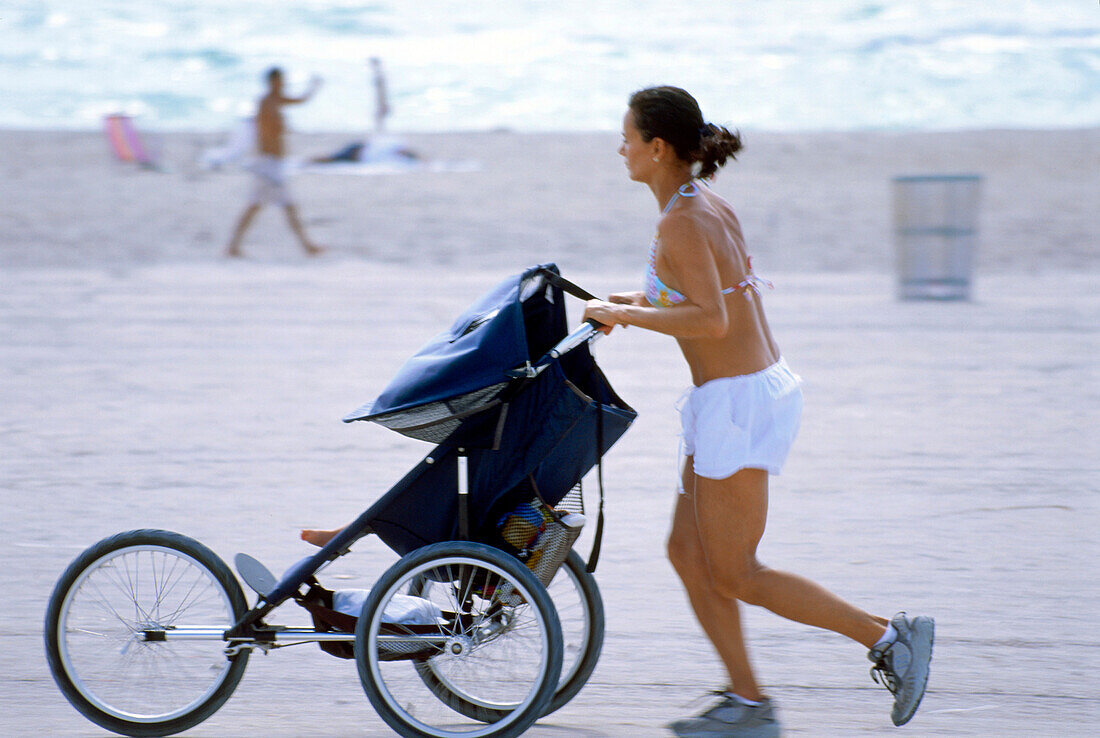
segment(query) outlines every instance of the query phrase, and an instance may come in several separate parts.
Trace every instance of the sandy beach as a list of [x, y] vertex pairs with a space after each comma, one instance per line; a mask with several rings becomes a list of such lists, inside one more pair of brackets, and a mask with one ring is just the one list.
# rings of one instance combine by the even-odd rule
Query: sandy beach
[[[735, 205], [759, 271], [892, 271], [891, 179], [898, 175], [976, 173], [983, 177], [977, 269], [985, 272], [1095, 269], [1100, 260], [1100, 227], [1093, 202], [1100, 187], [1100, 128], [1088, 130], [782, 134], [744, 131], [745, 151], [719, 175], [714, 187]], [[422, 267], [427, 264], [491, 271], [552, 259], [566, 270], [635, 271], [653, 230], [654, 205], [646, 189], [626, 178], [615, 134], [545, 134], [494, 132], [407, 136], [409, 145], [430, 160], [480, 163], [479, 171], [389, 176], [300, 175], [293, 183], [308, 232], [336, 256]], [[167, 172], [148, 171], [113, 161], [101, 133], [1, 131], [0, 267], [90, 267], [206, 261], [221, 254], [250, 189], [250, 176], [238, 169], [205, 172], [197, 165], [201, 152], [219, 143], [221, 136], [183, 133], [152, 135]], [[244, 247], [250, 257], [266, 263], [296, 259], [299, 254], [280, 214], [269, 210], [260, 216]], [[357, 137], [353, 134], [298, 134], [289, 147], [297, 158], [327, 154]]]
[[[161, 135], [164, 171], [147, 171], [111, 160], [102, 134], [0, 130], [0, 528], [5, 538], [0, 641], [0, 733], [7, 735], [104, 736], [65, 702], [48, 673], [40, 636], [48, 596], [65, 565], [89, 544], [120, 530], [158, 526], [200, 539], [226, 560], [245, 550], [278, 572], [309, 551], [296, 531], [345, 521], [387, 490], [429, 447], [369, 424], [341, 424], [340, 417], [376, 395], [403, 360], [487, 288], [529, 264], [556, 261], [566, 276], [599, 293], [636, 286], [657, 211], [647, 190], [625, 178], [614, 134], [473, 133], [408, 136], [409, 143], [431, 160], [480, 162], [478, 171], [366, 176], [303, 174], [293, 180], [307, 230], [330, 252], [312, 261], [301, 254], [279, 213], [265, 210], [246, 241], [243, 261], [221, 256], [250, 184], [247, 173], [203, 170], [194, 162], [219, 137], [191, 132]], [[1100, 189], [1100, 128], [1091, 130], [780, 134], [746, 131], [743, 160], [721, 173], [715, 186], [738, 209], [758, 272], [777, 285], [765, 298], [773, 329], [791, 365], [805, 380], [806, 413], [789, 465], [772, 484], [770, 521], [761, 560], [808, 576], [870, 610], [887, 615], [902, 609], [936, 616], [938, 631], [929, 692], [904, 736], [1092, 735], [1100, 715], [1100, 690], [1092, 666], [1100, 656], [1093, 615], [1100, 606], [1099, 465], [1100, 223], [1093, 204]], [[676, 400], [689, 380], [672, 340], [633, 329], [614, 333], [595, 347], [603, 371], [640, 418], [606, 459], [607, 531], [598, 577], [607, 613], [607, 641], [591, 682], [569, 705], [532, 728], [531, 736], [659, 737], [667, 720], [701, 709], [696, 699], [722, 682], [721, 667], [695, 624], [662, 549], [676, 482]], [[871, 683], [861, 647], [751, 608], [746, 619], [752, 654], [788, 735], [891, 735], [888, 693]], [[364, 696], [354, 666], [309, 647], [253, 657], [237, 694], [193, 736], [389, 736]], [[890, 182], [895, 175], [963, 172], [984, 177], [973, 300], [965, 302], [902, 302], [895, 299]], [[325, 573], [336, 586], [368, 587], [396, 558], [370, 540]], [[298, 134], [290, 142], [296, 156], [328, 152], [353, 136]], [[288, 605], [283, 624], [306, 622]]]

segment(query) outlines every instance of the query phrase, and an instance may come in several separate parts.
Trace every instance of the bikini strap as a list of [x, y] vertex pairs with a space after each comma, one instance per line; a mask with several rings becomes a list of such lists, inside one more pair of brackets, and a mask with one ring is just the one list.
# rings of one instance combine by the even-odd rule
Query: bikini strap
[[674, 204], [679, 197], [679, 191], [677, 191], [670, 199], [667, 203], [662, 210], [662, 215], [667, 214], [671, 209]]
[[744, 289], [743, 293], [746, 299], [751, 299], [750, 292], [754, 292], [758, 295], [762, 295], [762, 288], [774, 289], [773, 283], [766, 279], [759, 277], [753, 272], [751, 256], [747, 258], [747, 272], [744, 278], [733, 290]]
[[679, 197], [691, 198], [698, 196], [700, 192], [697, 179], [693, 179], [688, 182], [680, 186], [662, 210], [662, 214], [667, 214], [671, 209], [673, 205]]
[[750, 289], [758, 294], [761, 293], [762, 288], [774, 289], [774, 285], [771, 281], [759, 277], [753, 274], [748, 274], [745, 278], [734, 287], [729, 289], [732, 291], [739, 289]]
[[693, 179], [678, 188], [677, 193], [678, 194], [684, 197], [697, 197], [700, 191], [697, 183], [698, 179]]

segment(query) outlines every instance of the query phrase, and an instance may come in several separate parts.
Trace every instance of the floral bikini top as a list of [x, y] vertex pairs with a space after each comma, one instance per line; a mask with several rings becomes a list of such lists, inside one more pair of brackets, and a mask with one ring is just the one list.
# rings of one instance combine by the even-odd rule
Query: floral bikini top
[[[658, 243], [657, 235], [655, 234], [650, 248], [647, 271], [645, 277], [645, 295], [648, 302], [655, 307], [672, 307], [682, 303], [687, 299], [683, 294], [663, 283], [656, 274], [656, 258]], [[762, 285], [772, 289], [773, 284], [752, 274], [751, 257], [747, 261], [747, 273], [744, 279], [736, 285], [722, 289], [722, 295], [730, 294], [742, 289], [746, 299], [751, 299], [751, 293], [760, 294]], [[699, 191], [695, 179], [679, 188], [663, 209], [662, 214], [667, 214], [679, 197], [696, 197]]]

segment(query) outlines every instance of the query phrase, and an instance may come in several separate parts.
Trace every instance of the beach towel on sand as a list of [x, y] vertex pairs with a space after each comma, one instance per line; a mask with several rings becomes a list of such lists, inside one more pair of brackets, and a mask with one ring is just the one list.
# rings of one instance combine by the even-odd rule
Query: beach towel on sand
[[298, 163], [297, 169], [310, 173], [366, 175], [393, 174], [420, 172], [474, 171], [480, 169], [480, 163], [475, 161], [452, 161], [424, 159], [401, 139], [393, 136], [374, 136], [367, 139], [351, 142], [328, 156]]
[[111, 114], [104, 117], [104, 131], [113, 153], [119, 161], [136, 163], [144, 167], [155, 168], [157, 164], [155, 152], [140, 136], [131, 117], [123, 114]]

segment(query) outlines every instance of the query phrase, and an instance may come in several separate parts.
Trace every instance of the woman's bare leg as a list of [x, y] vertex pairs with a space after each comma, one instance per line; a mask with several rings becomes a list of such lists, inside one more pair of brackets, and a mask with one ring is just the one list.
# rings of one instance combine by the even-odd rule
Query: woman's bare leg
[[695, 508], [689, 479], [685, 479], [686, 494], [678, 496], [669, 543], [669, 556], [685, 587], [690, 603], [701, 626], [718, 653], [726, 668], [730, 680], [729, 689], [747, 699], [757, 700], [762, 696], [755, 678], [744, 640], [741, 624], [740, 606], [736, 599], [726, 597], [718, 593], [711, 584], [706, 558], [700, 542], [695, 520]]
[[860, 610], [813, 582], [797, 575], [768, 568], [756, 559], [756, 550], [765, 528], [768, 503], [768, 473], [758, 469], [744, 469], [721, 481], [696, 476], [694, 500], [696, 525], [713, 587], [720, 595], [763, 607], [785, 618], [842, 634], [869, 648], [883, 636], [888, 620]]

